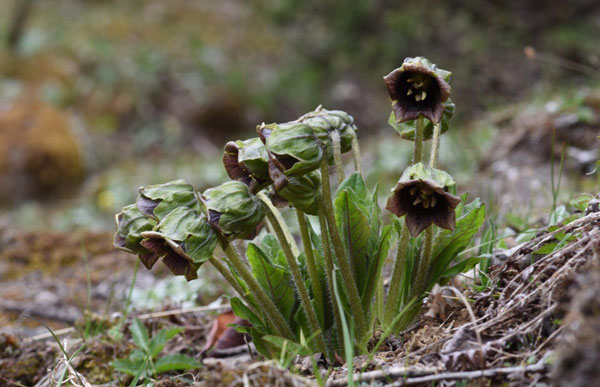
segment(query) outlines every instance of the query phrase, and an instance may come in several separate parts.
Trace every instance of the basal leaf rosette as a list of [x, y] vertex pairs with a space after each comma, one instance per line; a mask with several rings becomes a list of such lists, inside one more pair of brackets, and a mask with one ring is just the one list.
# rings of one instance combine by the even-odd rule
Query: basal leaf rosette
[[279, 207], [290, 205], [310, 215], [318, 215], [321, 180], [321, 175], [319, 171], [314, 171], [300, 177], [292, 177], [288, 178], [288, 184], [279, 191], [275, 191], [272, 197], [273, 202]]
[[[396, 130], [401, 137], [410, 141], [415, 141], [415, 121], [408, 121], [400, 123], [396, 122], [395, 113], [392, 111], [389, 116], [388, 123], [392, 128]], [[444, 104], [444, 109], [440, 125], [441, 134], [445, 133], [449, 128], [449, 124], [455, 112], [455, 105], [450, 98]], [[434, 125], [431, 121], [427, 120], [424, 126], [423, 137], [424, 141], [432, 139], [434, 129]]]
[[[258, 127], [259, 135], [263, 141], [269, 153], [269, 163], [272, 164], [286, 176], [300, 176], [310, 172], [318, 168], [324, 155], [324, 145], [317, 137], [310, 126], [299, 122], [290, 122], [286, 123], [273, 125], [262, 125]], [[271, 179], [276, 182], [270, 172]], [[268, 170], [271, 172], [272, 168]]]
[[134, 203], [123, 208], [122, 211], [115, 216], [117, 226], [117, 230], [114, 235], [113, 242], [114, 246], [119, 249], [129, 253], [138, 255], [143, 262], [147, 261], [152, 253], [140, 244], [143, 238], [141, 235], [142, 232], [151, 230], [156, 226], [156, 221], [147, 217], [139, 211]]
[[208, 223], [205, 215], [193, 209], [185, 207], [178, 207], [172, 211], [159, 222], [152, 231], [145, 231], [141, 233], [142, 238], [141, 245], [153, 254], [141, 260], [147, 268], [151, 269], [156, 262], [161, 258], [164, 265], [175, 275], [183, 275], [189, 281], [197, 278], [197, 270], [204, 262], [210, 259], [216, 246], [217, 240], [217, 234]]
[[451, 87], [448, 83], [451, 73], [445, 70], [440, 69], [426, 58], [421, 57], [409, 58], [405, 59], [401, 67], [394, 70], [383, 78], [392, 102], [392, 107], [397, 123], [412, 121], [422, 116], [435, 123], [440, 123], [444, 110], [444, 102], [449, 99]]
[[176, 180], [164, 184], [145, 186], [140, 188], [136, 204], [140, 212], [145, 215], [159, 221], [167, 215], [173, 210], [179, 207], [185, 207], [199, 209], [199, 207], [193, 187], [183, 180]]
[[453, 230], [456, 222], [454, 210], [461, 201], [459, 197], [448, 193], [447, 189], [455, 184], [451, 176], [443, 171], [426, 166], [422, 163], [417, 163], [407, 168], [398, 182], [387, 202], [386, 209], [399, 217], [406, 215], [405, 221], [410, 234], [415, 237], [432, 224], [444, 229]]
[[249, 187], [250, 192], [254, 194], [271, 183], [268, 171], [268, 153], [266, 147], [258, 137], [243, 141], [230, 141], [225, 146], [223, 160], [224, 165], [229, 177], [233, 180], [241, 181]]
[[258, 198], [251, 194], [248, 188], [244, 183], [237, 181], [229, 181], [218, 186], [207, 190], [203, 193], [202, 198], [208, 214], [209, 223], [222, 235], [228, 239], [243, 238], [253, 238], [256, 232], [257, 227], [264, 218], [264, 214]]

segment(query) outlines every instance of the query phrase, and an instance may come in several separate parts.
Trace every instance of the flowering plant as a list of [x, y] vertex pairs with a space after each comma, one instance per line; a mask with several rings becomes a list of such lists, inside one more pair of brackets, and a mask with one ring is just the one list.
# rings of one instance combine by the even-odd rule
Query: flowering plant
[[[201, 264], [209, 261], [232, 286], [238, 295], [230, 298], [233, 311], [251, 324], [236, 329], [250, 334], [257, 349], [268, 357], [278, 356], [286, 348], [296, 348], [298, 353], [324, 353], [330, 360], [344, 351], [344, 332], [350, 331], [356, 350], [364, 352], [375, 331], [396, 332], [407, 327], [418, 314], [422, 299], [433, 286], [477, 264], [476, 258], [458, 258], [479, 230], [485, 218], [485, 207], [477, 200], [466, 204], [466, 195], [457, 197], [455, 183], [449, 174], [436, 168], [441, 133], [448, 129], [454, 106], [450, 100], [449, 72], [440, 69], [424, 58], [407, 58], [403, 65], [384, 78], [392, 101], [393, 125], [403, 137], [414, 141], [413, 163], [405, 169], [387, 201], [386, 209], [393, 215], [390, 224], [384, 224], [385, 217], [379, 205], [377, 188], [370, 190], [363, 179], [357, 129], [351, 116], [344, 112], [320, 107], [291, 122], [258, 125], [258, 138], [226, 143], [222, 162], [231, 180], [199, 194], [188, 184], [180, 180], [156, 186], [141, 187], [136, 204], [127, 206], [117, 216], [115, 246], [138, 256], [149, 270], [159, 259], [174, 273], [193, 281]], [[288, 206], [295, 211], [301, 248], [279, 210]], [[345, 177], [341, 155], [347, 151], [353, 154], [355, 172]], [[395, 249], [392, 274], [386, 293], [382, 273], [388, 258]], [[423, 161], [423, 140], [432, 140], [429, 164]], [[333, 192], [329, 166], [335, 166], [337, 189]], [[244, 240], [245, 254], [240, 254], [233, 240]]]

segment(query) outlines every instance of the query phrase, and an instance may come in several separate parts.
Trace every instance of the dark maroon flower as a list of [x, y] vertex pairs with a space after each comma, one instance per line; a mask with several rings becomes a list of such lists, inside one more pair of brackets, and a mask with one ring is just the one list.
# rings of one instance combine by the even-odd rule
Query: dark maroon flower
[[154, 254], [145, 259], [140, 256], [141, 261], [143, 262], [147, 269], [151, 269], [158, 259], [161, 258], [164, 265], [175, 275], [181, 275], [185, 276], [186, 280], [190, 281], [198, 278], [197, 271], [200, 265], [187, 258], [182, 245], [166, 238], [161, 233], [151, 231], [144, 234], [145, 239], [141, 241], [141, 245]]
[[414, 120], [422, 116], [435, 123], [440, 122], [444, 111], [444, 103], [449, 97], [451, 88], [448, 83], [451, 73], [440, 69], [425, 58], [421, 57], [406, 58], [402, 66], [396, 69], [383, 78], [392, 102], [393, 110], [398, 123]]
[[421, 162], [408, 168], [392, 192], [387, 202], [386, 209], [399, 217], [406, 215], [405, 222], [411, 235], [415, 237], [432, 224], [444, 229], [453, 230], [456, 222], [455, 209], [462, 199], [447, 192], [443, 189], [453, 184], [453, 180], [449, 175], [442, 171], [424, 167]]

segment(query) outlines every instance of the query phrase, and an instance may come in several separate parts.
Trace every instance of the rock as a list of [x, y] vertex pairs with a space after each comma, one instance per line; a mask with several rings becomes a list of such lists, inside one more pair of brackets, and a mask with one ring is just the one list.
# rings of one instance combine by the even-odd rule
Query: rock
[[71, 193], [82, 180], [84, 175], [84, 165], [80, 148], [76, 139], [71, 131], [68, 115], [34, 98], [29, 99], [18, 99], [13, 103], [0, 111], [0, 206], [28, 199], [43, 199]]

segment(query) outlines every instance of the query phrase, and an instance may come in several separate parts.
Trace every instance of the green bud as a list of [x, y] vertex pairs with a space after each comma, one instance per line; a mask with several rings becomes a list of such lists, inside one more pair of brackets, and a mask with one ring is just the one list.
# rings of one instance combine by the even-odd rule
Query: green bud
[[149, 264], [151, 252], [144, 248], [140, 243], [142, 240], [141, 232], [152, 230], [156, 224], [154, 220], [147, 217], [139, 211], [134, 203], [123, 208], [121, 212], [116, 215], [115, 218], [117, 225], [117, 230], [114, 235], [113, 242], [114, 246], [126, 252], [139, 255], [145, 265], [151, 267], [153, 263]]
[[274, 202], [279, 206], [289, 204], [309, 215], [318, 215], [321, 179], [320, 171], [314, 171], [312, 172], [300, 177], [290, 177], [288, 180], [288, 184], [281, 190], [276, 192], [274, 196]]
[[224, 236], [232, 238], [250, 238], [254, 236], [257, 227], [264, 217], [264, 214], [259, 200], [250, 193], [248, 187], [243, 183], [236, 181], [229, 181], [218, 186], [207, 190], [203, 193], [204, 204], [208, 212], [209, 220], [210, 224]]
[[265, 144], [270, 156], [269, 162], [271, 162], [282, 172], [287, 176], [300, 176], [316, 169], [319, 167], [324, 154], [322, 142], [317, 137], [310, 126], [297, 122], [290, 122], [277, 125], [267, 136], [265, 135], [266, 140]]
[[258, 138], [255, 138], [243, 141], [228, 142], [225, 146], [223, 161], [226, 171], [231, 179], [241, 181], [249, 187], [250, 192], [255, 193], [266, 186], [271, 183], [268, 172], [268, 153], [262, 141]]
[[[321, 105], [315, 110], [304, 115], [298, 119], [298, 121], [310, 126], [321, 141], [327, 143], [330, 141], [329, 136], [332, 131], [338, 131], [341, 141], [341, 149], [342, 153], [349, 152], [352, 148], [352, 142], [356, 135], [356, 128], [353, 117], [344, 111], [336, 110], [330, 110], [324, 109]], [[331, 151], [330, 146], [328, 146], [328, 159]]]
[[143, 239], [141, 245], [154, 254], [152, 265], [159, 259], [176, 275], [184, 275], [188, 281], [197, 278], [197, 271], [201, 264], [210, 259], [216, 246], [218, 236], [208, 223], [205, 215], [187, 207], [179, 207], [172, 211], [159, 222], [152, 231], [145, 231], [141, 233]]
[[199, 209], [197, 200], [192, 186], [183, 180], [176, 180], [164, 184], [141, 187], [139, 190], [139, 195], [136, 204], [141, 213], [156, 220], [162, 219], [174, 209], [180, 207], [186, 207]]

